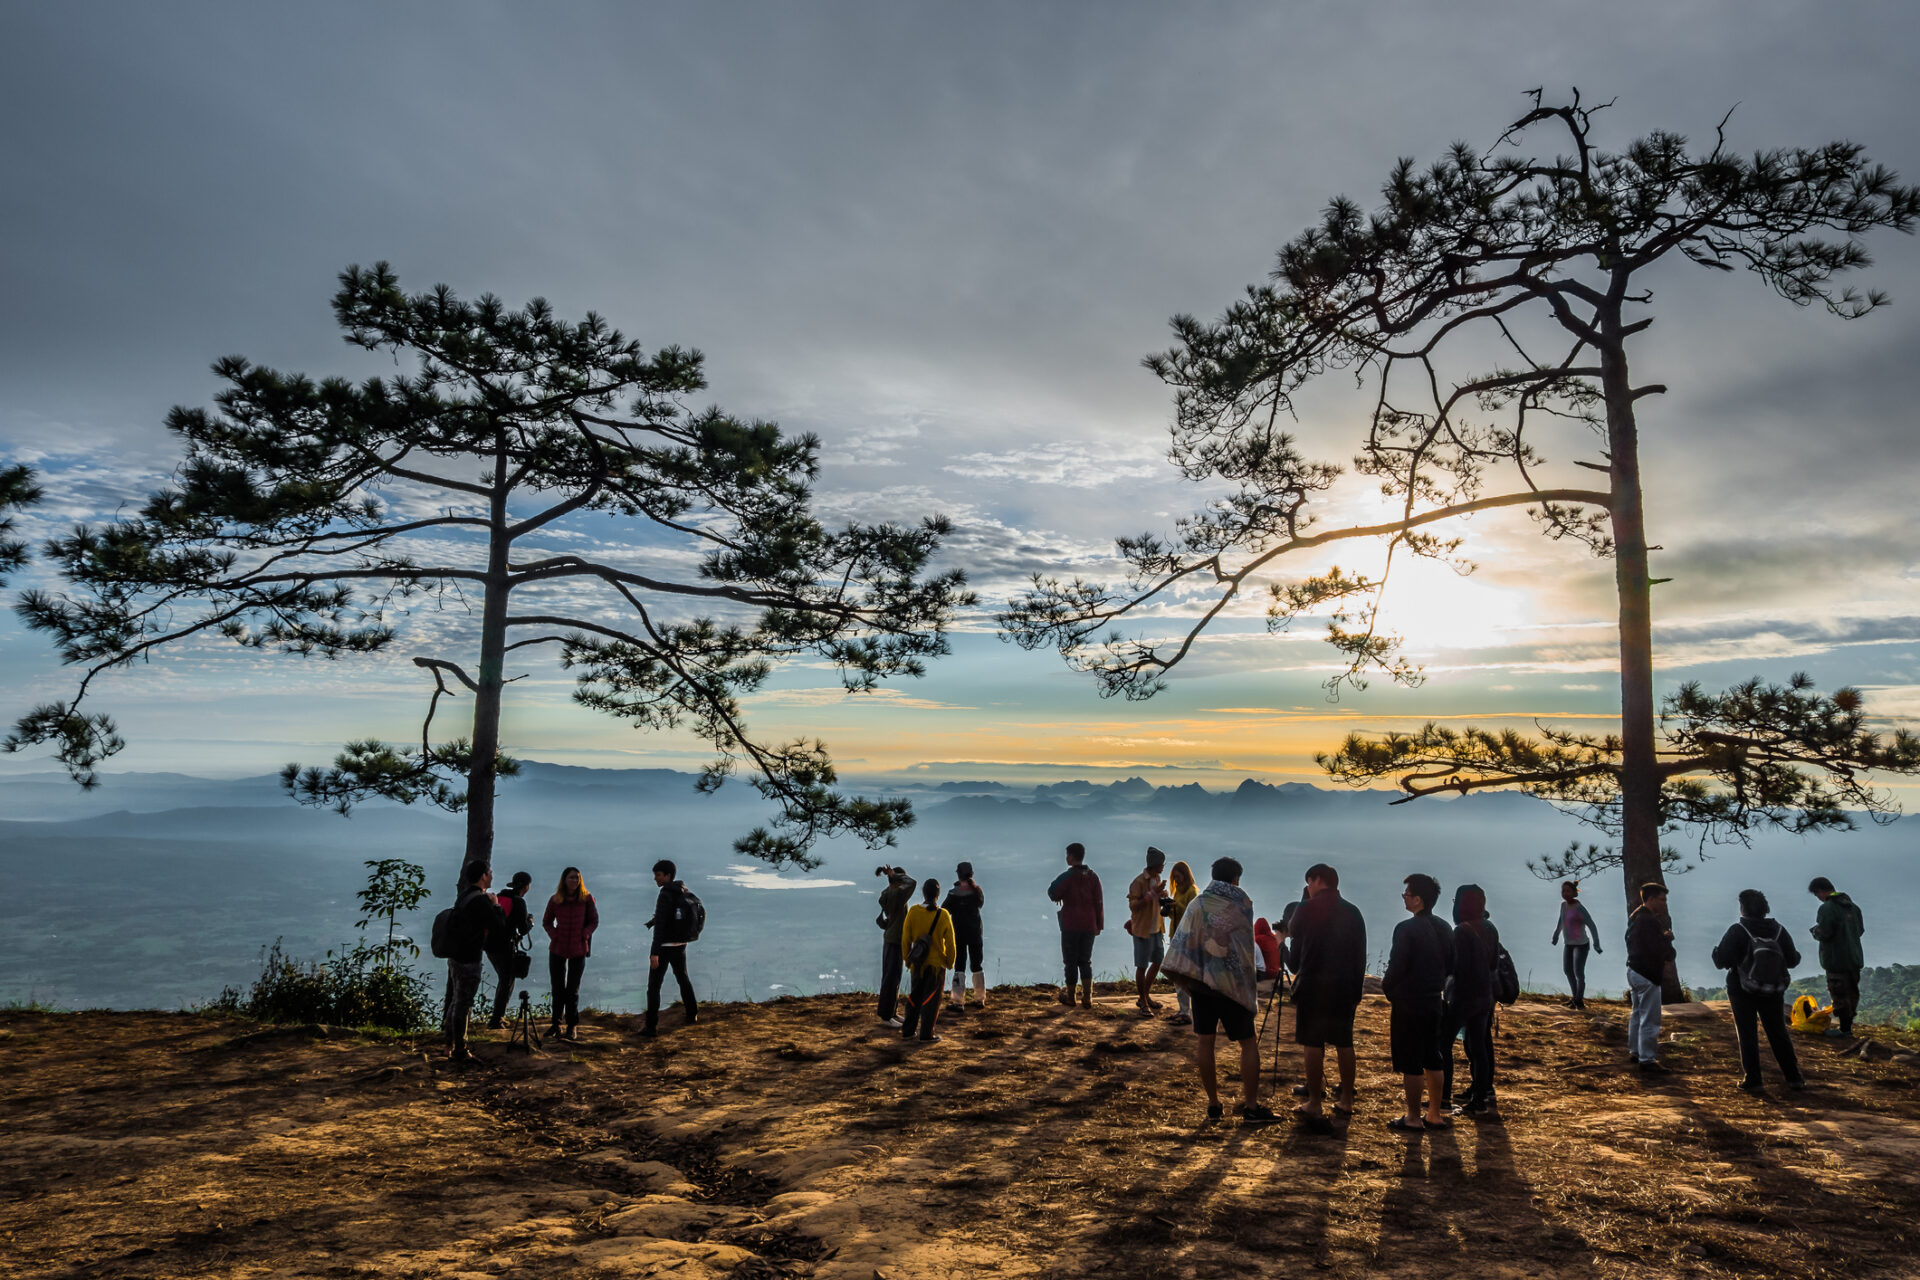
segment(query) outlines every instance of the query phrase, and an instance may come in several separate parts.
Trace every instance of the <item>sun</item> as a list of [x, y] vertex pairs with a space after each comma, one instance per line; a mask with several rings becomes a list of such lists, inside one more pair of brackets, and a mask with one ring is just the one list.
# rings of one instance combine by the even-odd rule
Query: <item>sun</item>
[[1512, 644], [1514, 631], [1534, 623], [1528, 592], [1489, 585], [1431, 559], [1411, 558], [1395, 565], [1382, 599], [1378, 622], [1380, 629], [1400, 634], [1411, 652], [1488, 649]]

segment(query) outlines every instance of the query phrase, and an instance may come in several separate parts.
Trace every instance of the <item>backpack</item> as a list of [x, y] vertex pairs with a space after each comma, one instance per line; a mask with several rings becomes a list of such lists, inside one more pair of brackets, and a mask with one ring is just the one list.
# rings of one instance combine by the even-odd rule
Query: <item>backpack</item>
[[1520, 992], [1520, 984], [1515, 965], [1508, 951], [1503, 945], [1496, 943], [1494, 947], [1493, 970], [1493, 994], [1498, 1004], [1511, 1005], [1517, 1002]]
[[707, 918], [704, 906], [698, 897], [691, 891], [681, 888], [681, 904], [677, 910], [681, 913], [681, 931], [685, 942], [698, 941]]
[[936, 908], [934, 921], [927, 933], [919, 937], [907, 953], [906, 962], [909, 968], [918, 969], [926, 964], [931, 952], [933, 931], [938, 927], [940, 917], [947, 914], [944, 909]]
[[439, 912], [433, 920], [430, 938], [430, 953], [436, 959], [450, 959], [462, 940], [461, 910], [474, 894], [485, 891], [471, 888], [460, 896], [454, 905]]
[[1778, 996], [1784, 993], [1791, 981], [1778, 926], [1771, 937], [1761, 938], [1741, 921], [1740, 926], [1750, 939], [1750, 947], [1736, 969], [1742, 985], [1750, 994]]

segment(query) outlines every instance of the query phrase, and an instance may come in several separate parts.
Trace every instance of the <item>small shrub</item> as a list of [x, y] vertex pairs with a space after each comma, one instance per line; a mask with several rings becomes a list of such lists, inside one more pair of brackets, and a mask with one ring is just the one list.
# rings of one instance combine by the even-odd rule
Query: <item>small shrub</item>
[[410, 1032], [429, 1029], [439, 1024], [440, 1011], [429, 982], [415, 971], [379, 962], [379, 952], [362, 944], [342, 953], [329, 952], [324, 961], [300, 961], [286, 954], [278, 940], [263, 952], [262, 972], [245, 995], [230, 986], [209, 1006], [210, 1011], [243, 1015], [264, 1022], [287, 1024], [319, 1023]]

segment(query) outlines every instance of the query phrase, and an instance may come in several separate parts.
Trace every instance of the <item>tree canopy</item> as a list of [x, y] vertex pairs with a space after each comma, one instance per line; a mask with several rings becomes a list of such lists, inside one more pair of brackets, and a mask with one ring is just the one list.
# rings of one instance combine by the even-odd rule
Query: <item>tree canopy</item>
[[[1175, 346], [1145, 362], [1175, 392], [1170, 458], [1190, 480], [1227, 490], [1172, 531], [1120, 538], [1124, 583], [1040, 577], [1001, 613], [1006, 635], [1027, 648], [1054, 647], [1109, 695], [1148, 698], [1243, 592], [1264, 591], [1271, 630], [1318, 609], [1342, 664], [1328, 685], [1363, 685], [1371, 672], [1416, 684], [1424, 675], [1375, 624], [1396, 556], [1456, 557], [1461, 541], [1445, 522], [1497, 508], [1525, 508], [1549, 538], [1573, 538], [1614, 562], [1620, 624], [1621, 733], [1603, 738], [1442, 730], [1350, 742], [1322, 761], [1338, 777], [1361, 784], [1399, 771], [1409, 796], [1468, 786], [1511, 785], [1576, 803], [1619, 835], [1628, 886], [1661, 876], [1660, 831], [1690, 821], [1743, 831], [1755, 817], [1801, 807], [1810, 826], [1831, 825], [1833, 797], [1859, 802], [1858, 774], [1915, 765], [1911, 740], [1882, 743], [1861, 731], [1826, 739], [1817, 725], [1849, 723], [1859, 696], [1746, 686], [1717, 696], [1686, 689], [1668, 704], [1673, 752], [1663, 760], [1656, 734], [1648, 535], [1642, 497], [1638, 405], [1667, 388], [1634, 379], [1629, 357], [1654, 320], [1652, 283], [1670, 263], [1752, 273], [1781, 298], [1854, 320], [1886, 301], [1842, 282], [1870, 261], [1860, 238], [1873, 229], [1913, 230], [1920, 194], [1848, 141], [1739, 154], [1727, 144], [1723, 119], [1706, 149], [1662, 130], [1608, 150], [1594, 136], [1602, 107], [1549, 103], [1536, 89], [1532, 106], [1485, 151], [1460, 142], [1426, 168], [1404, 158], [1392, 167], [1373, 212], [1344, 197], [1331, 201], [1321, 222], [1281, 247], [1270, 281], [1252, 286], [1214, 322], [1174, 317]], [[1289, 428], [1299, 393], [1332, 373], [1354, 378], [1366, 397], [1354, 471], [1377, 484], [1392, 505], [1387, 518], [1364, 526], [1320, 528], [1316, 515], [1344, 468], [1304, 455]], [[1279, 576], [1300, 553], [1352, 539], [1381, 544], [1380, 568]], [[1198, 600], [1198, 614], [1170, 638], [1122, 629], [1166, 604]], [[1572, 452], [1570, 473], [1549, 465], [1549, 444]], [[1804, 781], [1823, 771], [1839, 790]]]
[[[344, 271], [332, 308], [349, 344], [414, 362], [414, 372], [356, 382], [275, 371], [232, 355], [213, 365], [224, 386], [211, 408], [175, 408], [166, 421], [186, 450], [172, 482], [130, 518], [78, 529], [45, 545], [65, 589], [24, 591], [17, 611], [83, 671], [73, 695], [22, 716], [6, 747], [47, 743], [83, 785], [123, 743], [109, 717], [86, 707], [96, 677], [199, 637], [218, 636], [255, 650], [335, 659], [390, 650], [403, 620], [438, 610], [436, 647], [411, 659], [433, 683], [417, 745], [351, 742], [329, 769], [289, 766], [284, 781], [298, 800], [340, 808], [374, 795], [468, 811], [468, 858], [490, 857], [495, 777], [516, 767], [499, 749], [500, 704], [510, 655], [543, 648], [577, 674], [576, 700], [644, 729], [689, 728], [715, 751], [699, 785], [710, 790], [741, 764], [781, 816], [738, 842], [742, 853], [810, 867], [813, 840], [840, 831], [885, 844], [913, 817], [906, 802], [842, 796], [826, 745], [814, 739], [771, 744], [750, 733], [741, 706], [782, 660], [805, 655], [831, 663], [851, 692], [924, 670], [927, 659], [946, 652], [950, 616], [972, 600], [961, 573], [932, 567], [950, 526], [937, 515], [915, 524], [824, 524], [811, 511], [819, 440], [686, 401], [706, 386], [701, 352], [668, 345], [649, 354], [596, 315], [564, 321], [540, 298], [515, 311], [490, 295], [466, 302], [445, 285], [409, 296], [383, 263]], [[470, 732], [435, 741], [443, 700], [474, 697]]]

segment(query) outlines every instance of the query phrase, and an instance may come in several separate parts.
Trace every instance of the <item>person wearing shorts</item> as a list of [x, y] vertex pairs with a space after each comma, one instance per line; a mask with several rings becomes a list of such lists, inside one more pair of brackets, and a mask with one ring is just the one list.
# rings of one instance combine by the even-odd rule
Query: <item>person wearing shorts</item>
[[1162, 873], [1166, 860], [1165, 854], [1156, 847], [1148, 846], [1145, 869], [1132, 881], [1128, 891], [1129, 912], [1128, 931], [1132, 938], [1136, 981], [1136, 1006], [1144, 1013], [1156, 1012], [1160, 1007], [1151, 994], [1152, 984], [1158, 976], [1165, 956], [1165, 920], [1160, 911], [1160, 900], [1168, 895]]
[[[1441, 888], [1431, 876], [1418, 873], [1406, 877], [1403, 904], [1411, 917], [1396, 926], [1382, 988], [1391, 1003], [1390, 1048], [1393, 1071], [1404, 1078], [1406, 1108], [1404, 1114], [1387, 1121], [1387, 1127], [1405, 1135], [1452, 1127], [1443, 1103], [1447, 1057], [1443, 1052], [1444, 997], [1456, 950], [1450, 926], [1432, 914]], [[1422, 1115], [1422, 1094], [1427, 1105]]]
[[1258, 1101], [1260, 1064], [1254, 1017], [1256, 961], [1253, 942], [1252, 899], [1238, 886], [1243, 869], [1236, 859], [1222, 857], [1213, 864], [1213, 882], [1188, 904], [1166, 950], [1166, 972], [1189, 992], [1196, 1042], [1196, 1066], [1208, 1099], [1207, 1118], [1215, 1121], [1224, 1115], [1217, 1079], [1216, 1037], [1222, 1034], [1239, 1045], [1242, 1100], [1237, 1110], [1244, 1124], [1269, 1124], [1277, 1117]]
[[1307, 899], [1294, 914], [1290, 938], [1294, 971], [1295, 1041], [1302, 1046], [1306, 1078], [1303, 1103], [1294, 1110], [1295, 1117], [1311, 1132], [1327, 1133], [1333, 1128], [1323, 1113], [1325, 1089], [1325, 1049], [1335, 1048], [1340, 1081], [1333, 1108], [1335, 1115], [1351, 1115], [1355, 1098], [1354, 1017], [1363, 992], [1366, 949], [1364, 921], [1358, 910], [1339, 895], [1337, 869], [1318, 863], [1306, 872]]

